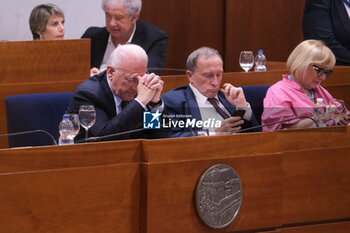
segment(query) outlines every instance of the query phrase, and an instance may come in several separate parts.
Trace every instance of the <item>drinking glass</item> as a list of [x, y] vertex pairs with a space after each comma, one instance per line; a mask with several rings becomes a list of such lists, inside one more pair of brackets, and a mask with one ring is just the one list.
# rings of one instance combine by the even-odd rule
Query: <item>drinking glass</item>
[[80, 126], [79, 115], [77, 114], [67, 114], [69, 115], [69, 119], [73, 124], [74, 130], [72, 134], [73, 140], [74, 138], [77, 134], [78, 134], [80, 130]]
[[332, 99], [329, 104], [327, 108], [327, 111], [330, 119], [331, 119], [334, 121], [335, 125], [338, 125], [341, 119], [343, 119], [346, 115], [346, 109], [345, 104], [343, 100], [336, 99]]
[[93, 105], [81, 105], [79, 111], [79, 120], [81, 125], [85, 130], [85, 139], [89, 138], [88, 137], [88, 130], [91, 126], [92, 127], [95, 122], [96, 118], [96, 114], [95, 109]]
[[239, 60], [240, 65], [245, 72], [247, 72], [253, 67], [254, 63], [254, 56], [252, 51], [241, 51], [240, 55]]

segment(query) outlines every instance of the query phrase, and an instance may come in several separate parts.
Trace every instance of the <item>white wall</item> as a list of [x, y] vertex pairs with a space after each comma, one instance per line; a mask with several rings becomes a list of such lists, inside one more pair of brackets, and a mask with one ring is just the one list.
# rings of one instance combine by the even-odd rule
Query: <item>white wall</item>
[[44, 3], [53, 3], [59, 6], [65, 12], [65, 39], [78, 39], [89, 26], [105, 26], [104, 13], [101, 7], [101, 0], [23, 0], [2, 0], [0, 8], [0, 40], [11, 41], [15, 41], [32, 40], [32, 35], [29, 26], [29, 16], [33, 8], [37, 5]]

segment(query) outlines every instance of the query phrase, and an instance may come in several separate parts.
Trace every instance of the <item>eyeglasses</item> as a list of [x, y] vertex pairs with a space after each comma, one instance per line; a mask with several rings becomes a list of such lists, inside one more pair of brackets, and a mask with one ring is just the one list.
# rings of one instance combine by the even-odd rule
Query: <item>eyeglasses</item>
[[318, 78], [319, 77], [320, 77], [325, 74], [326, 78], [330, 76], [333, 72], [333, 70], [326, 70], [314, 64], [310, 64], [311, 67], [315, 70], [316, 70]]

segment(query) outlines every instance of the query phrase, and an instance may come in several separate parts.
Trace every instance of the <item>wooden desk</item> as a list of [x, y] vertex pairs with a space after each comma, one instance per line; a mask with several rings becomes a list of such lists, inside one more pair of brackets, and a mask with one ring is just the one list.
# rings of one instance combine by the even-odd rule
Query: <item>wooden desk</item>
[[138, 232], [139, 211], [140, 175], [139, 161], [140, 157], [140, 141], [102, 143], [86, 145], [59, 146], [0, 150], [0, 218], [1, 232], [34, 232], [38, 233], [55, 232], [118, 232], [131, 233]]
[[[289, 131], [220, 136], [154, 140], [136, 140], [72, 145], [0, 150], [0, 222], [2, 232], [108, 232], [168, 233], [177, 232], [201, 233], [206, 232], [241, 232], [245, 230], [253, 233], [264, 232], [283, 232], [287, 233], [306, 232], [315, 233], [322, 229], [328, 229], [321, 232], [350, 232], [350, 147], [348, 143], [350, 136], [350, 127], [333, 127], [321, 129], [295, 130]], [[202, 223], [195, 210], [194, 193], [199, 178], [206, 169], [217, 163], [224, 163], [233, 167], [239, 174], [243, 187], [242, 206], [235, 220], [228, 226], [220, 230], [213, 230]]]
[[265, 229], [274, 228], [284, 232], [286, 226], [301, 225], [299, 229], [302, 233], [304, 228], [320, 228], [319, 222], [330, 223], [337, 222], [346, 229], [350, 231], [350, 222], [343, 223], [343, 219], [349, 219], [350, 213], [350, 148], [348, 144], [350, 127], [335, 127], [331, 128], [265, 133], [258, 133], [241, 135], [176, 139], [171, 143], [164, 141], [143, 141], [144, 150], [141, 177], [147, 177], [143, 189], [147, 190], [146, 198], [147, 208], [143, 205], [141, 209], [146, 211], [140, 215], [146, 215], [148, 220], [140, 223], [144, 232], [217, 232], [204, 225], [198, 217], [194, 207], [194, 194], [195, 186], [203, 172], [214, 164], [221, 163], [229, 164], [237, 171], [243, 182], [243, 202], [239, 213], [233, 223], [219, 232], [233, 232], [247, 230], [251, 232], [261, 232]]
[[0, 84], [19, 83], [29, 83], [40, 82], [83, 80], [89, 76], [90, 70], [90, 39], [80, 39], [78, 40], [58, 40], [48, 41], [43, 40], [27, 41], [5, 42], [0, 42], [0, 68], [1, 72], [0, 79]]

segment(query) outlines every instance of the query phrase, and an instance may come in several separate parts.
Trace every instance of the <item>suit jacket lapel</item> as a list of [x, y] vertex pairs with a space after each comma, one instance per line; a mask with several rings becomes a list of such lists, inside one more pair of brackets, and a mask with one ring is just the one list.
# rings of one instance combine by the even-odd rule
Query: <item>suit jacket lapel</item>
[[137, 20], [136, 25], [136, 29], [133, 37], [131, 42], [132, 44], [136, 44], [140, 45], [143, 44], [144, 38], [144, 33], [142, 25], [140, 24], [140, 20]]
[[185, 94], [186, 104], [185, 102], [186, 107], [185, 110], [186, 114], [192, 115], [192, 118], [194, 118], [198, 120], [201, 120], [201, 115], [199, 109], [198, 104], [195, 97], [193, 92], [189, 86], [187, 86], [187, 87], [185, 90]]
[[115, 103], [113, 94], [107, 82], [107, 75], [105, 70], [100, 77], [102, 79], [101, 82], [101, 87], [106, 99], [106, 103], [108, 114], [109, 117], [113, 117], [116, 116], [116, 103]]
[[104, 30], [96, 37], [96, 41], [98, 41], [98, 43], [95, 43], [94, 50], [95, 56], [93, 64], [94, 64], [99, 68], [103, 60], [104, 55], [107, 47], [108, 43], [109, 34], [105, 27]]

